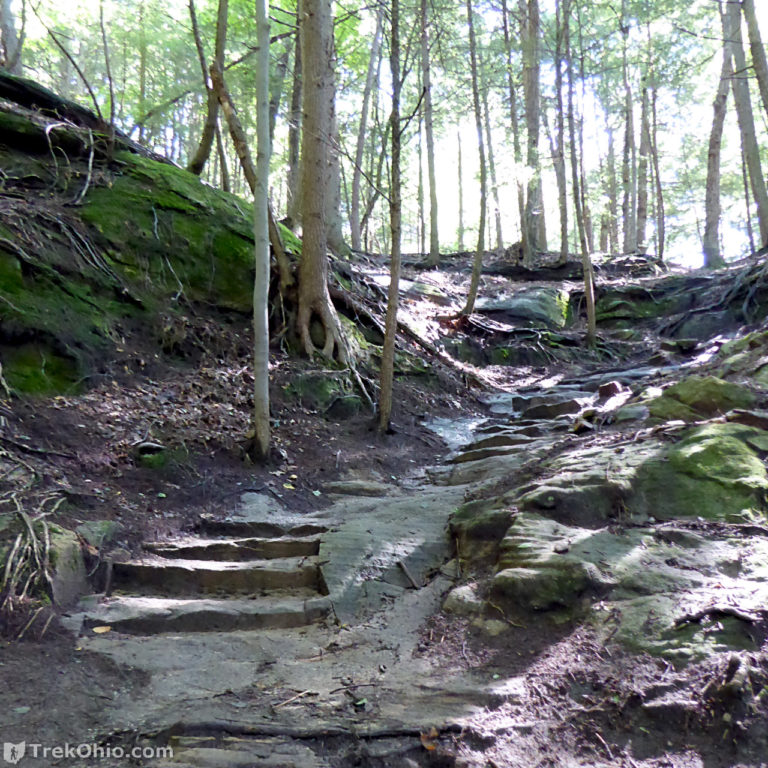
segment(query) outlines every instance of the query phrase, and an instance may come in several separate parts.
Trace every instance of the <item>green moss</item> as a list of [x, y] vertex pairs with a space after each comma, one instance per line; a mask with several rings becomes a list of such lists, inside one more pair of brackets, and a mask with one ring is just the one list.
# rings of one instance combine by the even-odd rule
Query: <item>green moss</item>
[[2, 355], [3, 361], [3, 373], [10, 387], [17, 392], [38, 395], [47, 395], [59, 392], [75, 392], [78, 387], [77, 383], [79, 378], [77, 365], [73, 360], [57, 355], [50, 349], [41, 344], [29, 343], [17, 347], [4, 350]]
[[750, 437], [766, 435], [762, 430], [730, 423], [722, 424], [710, 424], [693, 430], [679, 443], [669, 449], [665, 455], [650, 460], [639, 468], [631, 502], [633, 506], [642, 506], [657, 519], [668, 519], [694, 517], [717, 520], [729, 520], [747, 510], [762, 510], [768, 485], [768, 476], [764, 464], [747, 442]]

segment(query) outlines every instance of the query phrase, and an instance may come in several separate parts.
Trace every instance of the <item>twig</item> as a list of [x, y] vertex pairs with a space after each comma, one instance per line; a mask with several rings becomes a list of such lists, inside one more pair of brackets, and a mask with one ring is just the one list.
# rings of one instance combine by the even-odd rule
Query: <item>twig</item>
[[351, 684], [339, 687], [330, 691], [329, 695], [344, 691], [350, 691], [362, 687], [374, 687], [378, 686], [378, 683], [368, 683], [366, 684]]
[[601, 743], [604, 747], [607, 753], [610, 760], [614, 760], [613, 756], [612, 751], [599, 732], [596, 731], [595, 734], [596, 737]]
[[305, 690], [292, 697], [278, 704], [273, 706], [273, 709], [278, 709], [291, 703], [307, 695], [315, 695], [317, 694], [309, 690]]
[[86, 179], [83, 187], [73, 201], [72, 204], [77, 205], [81, 204], [89, 188], [92, 177], [94, 156], [94, 142], [93, 133], [89, 127], [88, 131], [90, 143], [90, 149]]
[[421, 587], [415, 580], [402, 560], [399, 560], [397, 564], [401, 569], [415, 590], [419, 590]]

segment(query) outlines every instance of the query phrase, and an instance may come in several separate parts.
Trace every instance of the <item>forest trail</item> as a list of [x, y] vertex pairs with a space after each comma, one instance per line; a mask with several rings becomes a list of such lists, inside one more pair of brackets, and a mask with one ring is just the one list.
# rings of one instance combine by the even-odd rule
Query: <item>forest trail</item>
[[[626, 765], [622, 758], [590, 755], [586, 764], [579, 756], [579, 728], [563, 714], [574, 707], [572, 696], [543, 698], [541, 675], [578, 677], [584, 672], [582, 655], [593, 653], [595, 666], [612, 662], [601, 656], [593, 630], [548, 622], [529, 614], [524, 625], [500, 611], [474, 619], [475, 642], [466, 634], [467, 624], [438, 613], [448, 591], [465, 579], [449, 527], [450, 515], [466, 500], [480, 498], [524, 467], [543, 462], [577, 440], [571, 430], [573, 416], [590, 408], [607, 412], [629, 397], [616, 391], [627, 385], [641, 390], [664, 375], [701, 364], [697, 357], [681, 363], [606, 369], [561, 379], [547, 388], [536, 386], [486, 396], [486, 416], [435, 419], [427, 425], [452, 449], [443, 462], [384, 483], [360, 471], [327, 487], [335, 503], [320, 512], [296, 514], [268, 493], [245, 493], [231, 513], [202, 517], [192, 535], [145, 544], [146, 554], [137, 560], [113, 564], [112, 597], [96, 599], [85, 612], [68, 617], [67, 626], [81, 632], [80, 647], [141, 673], [146, 683], [114, 702], [101, 729], [115, 745], [126, 732], [142, 746], [172, 746], [175, 757], [143, 763], [176, 768], [239, 766], [334, 768], [345, 766], [481, 765], [496, 741], [504, 744], [505, 765], [532, 766], [551, 759], [555, 765]], [[453, 592], [454, 612], [471, 614], [473, 597], [462, 586]], [[111, 626], [111, 632], [93, 633], [97, 626]], [[633, 765], [658, 765], [638, 759]], [[673, 765], [710, 765], [693, 761]]]

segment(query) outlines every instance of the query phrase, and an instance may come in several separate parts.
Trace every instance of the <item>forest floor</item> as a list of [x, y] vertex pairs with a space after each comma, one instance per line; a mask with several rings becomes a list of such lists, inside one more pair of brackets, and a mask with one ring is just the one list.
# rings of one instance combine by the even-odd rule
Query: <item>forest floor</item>
[[[458, 579], [449, 544], [429, 578], [406, 585], [360, 614], [298, 629], [157, 635], [154, 639], [115, 632], [107, 640], [84, 629], [74, 634], [54, 621], [42, 632], [36, 623], [21, 638], [3, 641], [0, 657], [0, 742], [49, 745], [100, 743], [101, 747], [171, 744], [179, 747], [178, 765], [225, 766], [573, 766], [701, 768], [766, 765], [763, 741], [750, 741], [697, 706], [674, 706], [654, 715], [635, 707], [637, 690], [654, 686], [682, 691], [705, 685], [722, 659], [689, 666], [684, 684], [669, 662], [603, 644], [590, 626], [573, 620], [558, 624], [543, 614], [503, 618], [513, 629], [496, 633], [465, 618], [440, 612], [441, 600]], [[3, 404], [2, 448], [43, 481], [27, 504], [44, 506], [51, 493], [66, 496], [56, 520], [69, 529], [92, 519], [120, 522], [119, 547], [134, 555], [145, 541], [170, 540], [205, 516], [223, 518], [240, 508], [244, 493], [269, 498], [295, 518], [341, 524], [356, 515], [373, 529], [386, 505], [401, 505], [400, 527], [418, 527], [422, 508], [448, 515], [473, 489], [433, 486], [425, 469], [441, 466], [450, 449], [429, 425], [435, 418], [465, 424], [490, 412], [462, 375], [431, 360], [429, 374], [398, 377], [393, 434], [378, 435], [371, 413], [338, 420], [303, 403], [291, 390], [292, 383], [318, 367], [278, 353], [272, 375], [275, 456], [268, 466], [253, 466], [242, 457], [251, 387], [246, 326], [230, 319], [223, 333], [202, 317], [189, 333], [195, 352], [182, 359], [160, 358], [146, 339], [129, 338], [108, 371], [85, 394], [42, 401], [19, 398]], [[587, 356], [577, 348], [549, 365], [492, 367], [484, 374], [500, 390], [529, 386], [571, 373], [597, 372], [616, 363]], [[151, 759], [30, 758], [30, 749], [20, 765], [160, 765]], [[393, 499], [356, 500], [327, 491], [337, 481], [389, 486]], [[173, 449], [170, 460], [161, 468], [140, 466], [135, 446], [153, 440]], [[648, 361], [653, 349], [622, 362], [626, 369]], [[13, 636], [27, 624], [25, 616], [6, 630]], [[88, 566], [95, 570], [101, 554], [94, 550]], [[459, 291], [464, 278], [445, 277]]]

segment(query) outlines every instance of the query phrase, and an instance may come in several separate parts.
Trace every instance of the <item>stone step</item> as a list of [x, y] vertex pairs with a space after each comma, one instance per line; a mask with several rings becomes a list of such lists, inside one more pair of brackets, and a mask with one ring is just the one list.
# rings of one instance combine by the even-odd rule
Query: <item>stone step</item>
[[311, 588], [321, 593], [326, 593], [318, 557], [280, 558], [240, 562], [225, 561], [169, 559], [156, 556], [147, 557], [113, 565], [112, 586], [114, 591], [169, 596], [189, 596], [197, 594], [214, 594], [223, 595], [279, 589], [298, 588]]
[[320, 535], [328, 530], [327, 526], [316, 522], [306, 523], [276, 523], [260, 521], [239, 520], [234, 518], [216, 519], [205, 516], [200, 519], [195, 527], [197, 533], [213, 537], [222, 537], [245, 538], [249, 537], [263, 538], [300, 537]]
[[331, 599], [326, 596], [319, 596], [315, 591], [304, 589], [281, 593], [273, 593], [268, 598], [248, 599], [177, 599], [154, 597], [117, 596], [103, 599], [93, 607], [65, 619], [63, 623], [73, 629], [81, 628], [87, 630], [96, 626], [111, 626], [114, 631], [132, 634], [157, 634], [169, 632], [199, 632], [295, 628], [319, 621], [327, 616], [331, 608]]
[[270, 538], [250, 537], [228, 539], [196, 537], [188, 537], [165, 542], [147, 542], [142, 546], [146, 551], [165, 558], [196, 560], [241, 561], [282, 558], [314, 556], [319, 552], [320, 536]]

